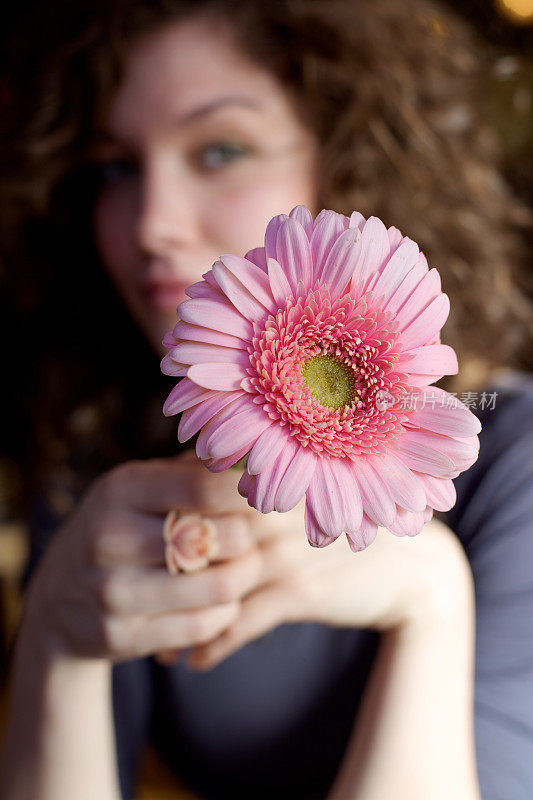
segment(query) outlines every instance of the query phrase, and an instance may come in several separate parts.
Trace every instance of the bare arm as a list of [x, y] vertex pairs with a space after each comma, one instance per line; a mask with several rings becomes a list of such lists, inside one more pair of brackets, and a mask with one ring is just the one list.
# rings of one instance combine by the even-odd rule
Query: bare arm
[[457, 568], [453, 570], [454, 579], [434, 597], [402, 624], [384, 632], [374, 667], [367, 686], [344, 760], [328, 800], [382, 800], [393, 796], [397, 800], [448, 800], [452, 797], [473, 800], [480, 799], [475, 758], [473, 715], [475, 608], [472, 576], [465, 558], [460, 553]]
[[119, 791], [111, 685], [112, 663], [207, 642], [226, 628], [238, 613], [240, 598], [255, 575], [256, 549], [245, 519], [232, 513], [232, 503], [244, 504], [235, 489], [236, 475], [220, 476], [211, 494], [219, 507], [223, 506], [216, 490], [226, 499], [226, 515], [211, 519], [219, 540], [220, 552], [207, 569], [195, 575], [170, 575], [166, 567], [162, 534], [164, 514], [187, 498], [188, 504], [203, 502], [198, 471], [206, 472], [198, 462], [198, 468], [183, 459], [129, 463], [101, 478], [84, 497], [76, 510], [55, 535], [31, 581], [11, 669], [10, 699], [0, 757], [0, 798], [8, 800], [119, 800]]
[[85, 659], [57, 652], [43, 641], [30, 615], [21, 629], [14, 655], [10, 699], [0, 761], [0, 796], [8, 800], [58, 800], [64, 798], [116, 800], [120, 797], [117, 773], [111, 698], [111, 662], [104, 659]]

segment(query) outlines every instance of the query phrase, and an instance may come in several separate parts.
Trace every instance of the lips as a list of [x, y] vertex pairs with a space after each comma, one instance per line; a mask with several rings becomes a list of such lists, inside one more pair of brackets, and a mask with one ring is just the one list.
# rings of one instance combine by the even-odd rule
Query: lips
[[187, 299], [185, 292], [187, 288], [193, 281], [188, 282], [180, 280], [150, 280], [142, 285], [142, 291], [147, 301], [154, 309], [164, 311], [175, 311], [177, 305]]

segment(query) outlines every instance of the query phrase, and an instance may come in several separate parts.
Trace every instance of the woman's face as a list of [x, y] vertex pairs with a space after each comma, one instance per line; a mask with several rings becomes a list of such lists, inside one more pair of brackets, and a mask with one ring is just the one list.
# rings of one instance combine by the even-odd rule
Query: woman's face
[[94, 215], [95, 237], [102, 260], [130, 312], [154, 347], [162, 353], [161, 338], [176, 322], [176, 307], [185, 297], [185, 288], [199, 279], [222, 253], [242, 254], [262, 244], [266, 222], [277, 213], [287, 213], [294, 205], [305, 204], [315, 212], [316, 184], [315, 178], [316, 142], [307, 128], [300, 122], [283, 87], [267, 72], [251, 63], [217, 25], [196, 21], [173, 24], [140, 40], [131, 51], [123, 81], [111, 105], [107, 129], [95, 147], [101, 167], [102, 184]]

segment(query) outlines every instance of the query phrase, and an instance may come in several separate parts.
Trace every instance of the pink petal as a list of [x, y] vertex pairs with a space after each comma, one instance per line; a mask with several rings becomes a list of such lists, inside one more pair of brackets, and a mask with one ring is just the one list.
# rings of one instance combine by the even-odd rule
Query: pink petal
[[320, 280], [328, 285], [332, 298], [336, 299], [342, 295], [351, 279], [358, 260], [361, 246], [361, 232], [356, 228], [349, 228], [337, 238], [326, 260]]
[[187, 376], [193, 381], [199, 385], [209, 389], [215, 389], [219, 391], [231, 391], [239, 389], [241, 381], [247, 377], [245, 369], [237, 364], [227, 363], [223, 364], [219, 363], [204, 363], [200, 364], [196, 364], [188, 368]]
[[[257, 476], [248, 476], [249, 480], [249, 485], [247, 482], [247, 489], [246, 496], [249, 506], [255, 509], [258, 509], [257, 498], [257, 486], [258, 480]], [[241, 486], [241, 481], [238, 485]]]
[[388, 526], [388, 529], [394, 534], [398, 536], [414, 536], [421, 532], [424, 525], [424, 511], [415, 514], [402, 508], [399, 507], [396, 519], [392, 525]]
[[218, 394], [214, 391], [205, 389], [195, 384], [187, 378], [183, 378], [170, 392], [163, 406], [163, 412], [165, 416], [171, 416], [212, 397]]
[[202, 275], [202, 278], [214, 289], [221, 295], [220, 289], [214, 277], [211, 269]]
[[426, 273], [429, 269], [427, 260], [423, 252], [420, 252], [418, 260], [418, 263], [424, 266]]
[[242, 396], [242, 392], [209, 392], [210, 396], [202, 402], [184, 411], [181, 417], [178, 429], [178, 438], [180, 442], [185, 442], [196, 433], [220, 411], [235, 400]]
[[229, 254], [220, 256], [220, 260], [224, 265], [243, 285], [262, 306], [270, 312], [275, 312], [275, 308], [268, 278], [266, 272], [254, 263], [238, 256]]
[[[455, 408], [444, 406], [435, 401], [434, 408], [427, 405], [414, 411], [410, 417], [410, 424], [431, 431], [448, 436], [459, 437], [466, 437], [475, 436], [480, 430], [479, 419], [468, 409], [463, 405], [459, 405]], [[430, 387], [431, 392], [434, 387]]]
[[[443, 374], [433, 375], [427, 374], [409, 373], [409, 381], [410, 385], [414, 388], [421, 388], [428, 387], [432, 389], [435, 387], [429, 385], [441, 379], [445, 375]], [[403, 372], [409, 372], [409, 369], [404, 369]]]
[[330, 251], [335, 242], [345, 229], [344, 222], [342, 216], [336, 212], [324, 210], [317, 217], [315, 221], [310, 243], [312, 256], [314, 281], [322, 274], [324, 266]]
[[419, 432], [415, 432], [407, 430], [399, 440], [397, 444], [398, 453], [403, 462], [411, 469], [420, 472], [424, 472], [439, 477], [448, 477], [455, 468], [454, 462], [448, 456], [441, 452], [434, 449], [431, 445], [431, 440], [427, 437], [421, 437]]
[[355, 467], [352, 461], [346, 458], [334, 458], [329, 461], [329, 465], [333, 476], [337, 483], [341, 500], [341, 507], [343, 515], [343, 525], [342, 530], [346, 532], [353, 532], [358, 530], [361, 524], [363, 513], [363, 507], [355, 472]]
[[365, 217], [359, 212], [353, 211], [349, 219], [349, 228], [357, 228], [361, 231], [366, 221]]
[[265, 256], [267, 263], [269, 258], [277, 259], [277, 237], [278, 231], [283, 221], [284, 221], [290, 218], [284, 214], [280, 214], [271, 219], [267, 227], [265, 234]]
[[262, 324], [268, 315], [267, 311], [263, 305], [255, 299], [245, 286], [230, 272], [221, 261], [216, 261], [212, 268], [214, 276], [222, 290], [235, 308], [248, 320], [255, 323]]
[[182, 363], [191, 365], [199, 363], [230, 363], [237, 364], [244, 368], [250, 367], [250, 359], [248, 353], [240, 349], [236, 349], [228, 347], [189, 341], [181, 341], [171, 352], [172, 357]]
[[252, 325], [239, 312], [234, 309], [226, 298], [222, 297], [219, 301], [201, 298], [184, 301], [178, 307], [178, 315], [183, 321], [204, 327], [214, 327], [218, 330], [246, 340], [251, 340], [253, 333]]
[[249, 475], [247, 471], [245, 470], [242, 475], [239, 482], [238, 486], [238, 490], [239, 494], [243, 497], [247, 497], [256, 479]]
[[168, 331], [164, 336], [161, 343], [165, 347], [170, 349], [174, 347], [177, 343], [177, 341], [173, 331]]
[[358, 530], [353, 532], [347, 532], [346, 536], [350, 547], [353, 552], [359, 552], [367, 548], [376, 538], [378, 527], [374, 521], [373, 521], [364, 513], [361, 524]]
[[456, 492], [454, 484], [451, 479], [439, 478], [422, 473], [416, 473], [416, 475], [424, 487], [428, 505], [438, 511], [444, 512], [450, 510], [454, 505], [456, 501]]
[[223, 422], [233, 417], [242, 410], [250, 405], [251, 400], [249, 395], [243, 393], [227, 405], [220, 411], [208, 422], [203, 427], [198, 436], [196, 444], [196, 451], [199, 458], [206, 460], [212, 457], [207, 448], [207, 444], [211, 436]]
[[333, 476], [328, 459], [320, 459], [316, 466], [315, 472], [307, 490], [307, 503], [318, 525], [326, 535], [337, 538], [344, 529], [344, 510], [338, 484]]
[[404, 508], [414, 512], [422, 512], [426, 505], [426, 497], [424, 489], [413, 473], [398, 456], [389, 451], [385, 456], [378, 458], [373, 462], [373, 466], [387, 484], [394, 497], [396, 503]]
[[457, 374], [458, 370], [458, 366], [457, 357], [454, 350], [449, 345], [437, 344], [435, 345], [427, 345], [402, 353], [398, 362], [398, 369], [411, 373], [441, 375], [445, 375]]
[[338, 538], [337, 536], [332, 537], [325, 534], [323, 530], [319, 526], [317, 522], [309, 508], [309, 504], [306, 503], [304, 514], [304, 523], [309, 543], [314, 547], [324, 547], [330, 544]]
[[404, 237], [403, 236], [399, 229], [391, 225], [387, 230], [390, 245], [390, 249], [391, 255], [398, 248]]
[[304, 495], [313, 476], [318, 458], [310, 448], [304, 448], [300, 446], [297, 450], [282, 479], [278, 487], [275, 498], [275, 510], [279, 512], [286, 512], [295, 507]]
[[170, 354], [166, 354], [160, 362], [160, 368], [162, 373], [169, 376], [183, 377], [187, 374], [189, 367], [186, 365], [176, 362], [171, 358]]
[[287, 443], [289, 436], [289, 432], [287, 427], [282, 427], [279, 423], [273, 427], [268, 429], [258, 438], [253, 447], [248, 458], [247, 469], [250, 475], [259, 474], [278, 457], [282, 449]]
[[207, 451], [212, 458], [224, 458], [248, 445], [255, 441], [265, 429], [275, 424], [260, 406], [250, 403], [244, 409], [231, 418], [220, 424], [210, 437], [206, 446]]
[[[475, 462], [479, 456], [480, 442], [477, 436], [473, 437], [446, 439], [447, 443], [447, 454], [454, 460], [455, 466], [462, 472], [471, 467]], [[453, 474], [449, 477], [455, 477]]]
[[190, 324], [179, 320], [174, 329], [174, 335], [179, 339], [201, 342], [222, 346], [246, 350], [248, 342], [238, 337], [212, 329]]
[[376, 217], [369, 217], [362, 231], [361, 248], [359, 257], [352, 280], [352, 286], [359, 296], [364, 292], [371, 277], [378, 271], [389, 254], [390, 248], [387, 230], [382, 222]]
[[219, 473], [235, 465], [239, 461], [246, 456], [249, 448], [245, 446], [240, 450], [225, 458], [215, 459], [216, 458], [208, 459], [204, 462], [208, 470], [213, 473]]
[[295, 220], [301, 224], [304, 229], [307, 236], [310, 240], [313, 230], [313, 219], [311, 213], [308, 208], [302, 205], [298, 205], [292, 209], [289, 215], [290, 218]]
[[341, 231], [346, 229], [349, 225], [349, 218], [342, 214], [329, 209], [322, 209], [318, 214], [314, 222], [313, 231], [318, 227], [322, 226], [327, 219], [335, 219], [339, 222], [342, 227]]
[[472, 427], [472, 435], [481, 432], [481, 423], [477, 417], [472, 413], [468, 407], [457, 398], [439, 387], [432, 386], [428, 387], [430, 391], [439, 402], [441, 406], [460, 410], [463, 413], [468, 412], [469, 417]]
[[384, 304], [383, 309], [395, 314], [403, 305], [418, 285], [429, 269], [422, 264], [419, 257], [416, 263], [404, 276], [400, 284], [394, 292]]
[[302, 281], [306, 290], [311, 289], [313, 275], [310, 244], [304, 229], [298, 222], [292, 219], [287, 219], [281, 223], [278, 231], [276, 248], [277, 260], [282, 267], [294, 292], [297, 293], [298, 281]]
[[393, 522], [396, 515], [396, 506], [393, 495], [387, 484], [372, 467], [369, 459], [359, 458], [354, 467], [364, 510], [366, 515], [379, 525], [386, 527]]
[[298, 446], [292, 437], [291, 437], [277, 458], [265, 468], [265, 470], [256, 477], [254, 489], [255, 497], [253, 493], [248, 497], [249, 503], [252, 498], [254, 507], [262, 513], [269, 513], [275, 509], [275, 500], [279, 485], [285, 474], [288, 467], [294, 456]]
[[204, 298], [218, 300], [222, 299], [222, 294], [218, 288], [214, 288], [204, 280], [203, 280], [191, 285], [187, 288], [185, 293], [191, 298]]
[[267, 264], [265, 251], [265, 247], [258, 247], [249, 251], [245, 254], [245, 258], [255, 264], [266, 273], [267, 268]]
[[[459, 468], [463, 471], [471, 466], [477, 459], [479, 451], [479, 441], [477, 437], [461, 438], [460, 439], [423, 430], [409, 430], [409, 434], [410, 440], [439, 451], [443, 453], [452, 460], [455, 468]], [[448, 473], [447, 477], [451, 477]]]
[[450, 302], [447, 294], [440, 294], [404, 329], [399, 338], [399, 343], [404, 350], [410, 350], [425, 344], [437, 333], [441, 330], [449, 314], [450, 308]]
[[419, 249], [416, 243], [409, 239], [405, 238], [388, 261], [377, 278], [376, 282], [371, 284], [372, 292], [378, 296], [382, 296], [386, 299], [391, 298], [411, 268], [416, 264], [418, 257]]
[[429, 304], [433, 300], [441, 293], [441, 283], [440, 276], [437, 270], [433, 268], [426, 273], [418, 285], [396, 315], [397, 320], [401, 330], [405, 329], [409, 323], [413, 321]]
[[279, 263], [274, 258], [268, 258], [268, 272], [271, 289], [275, 300], [279, 308], [285, 308], [286, 300], [293, 297], [293, 293], [288, 280]]

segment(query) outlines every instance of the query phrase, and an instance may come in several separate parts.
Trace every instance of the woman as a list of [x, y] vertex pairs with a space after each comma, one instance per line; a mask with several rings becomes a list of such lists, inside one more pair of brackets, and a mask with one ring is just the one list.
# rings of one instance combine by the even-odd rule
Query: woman
[[[531, 667], [530, 491], [531, 380], [500, 365], [519, 364], [530, 308], [518, 288], [520, 209], [496, 174], [497, 151], [466, 98], [479, 74], [471, 35], [448, 14], [425, 2], [313, 2], [265, 4], [257, 2], [141, 2], [113, 3], [47, 61], [36, 111], [23, 121], [11, 156], [12, 184], [23, 202], [48, 220], [32, 231], [37, 250], [47, 241], [55, 262], [39, 288], [46, 300], [32, 305], [33, 276], [9, 278], [28, 307], [27, 345], [46, 330], [44, 375], [35, 374], [42, 402], [31, 413], [42, 454], [31, 511], [34, 534], [26, 605], [14, 656], [10, 711], [4, 744], [0, 787], [5, 798], [132, 797], [137, 754], [150, 733], [167, 762], [203, 797], [380, 798], [527, 798], [533, 789]], [[189, 452], [175, 457], [174, 426], [161, 421], [157, 356], [185, 290], [223, 252], [243, 253], [259, 244], [268, 219], [299, 204], [377, 214], [418, 241], [441, 270], [454, 312], [444, 332], [459, 354], [463, 381], [445, 385], [454, 392], [497, 391], [505, 401], [484, 409], [481, 460], [457, 481], [458, 503], [445, 520], [428, 522], [422, 535], [406, 542], [381, 530], [371, 548], [355, 556], [340, 539], [323, 552], [308, 548], [300, 511], [260, 517], [238, 498], [236, 470], [211, 476]], [[220, 542], [220, 556], [199, 575], [169, 575], [164, 566], [163, 517], [173, 508], [192, 510], [213, 522]], [[474, 679], [474, 635], [478, 637], [476, 683]], [[96, 252], [87, 246], [90, 219]], [[170, 651], [193, 649], [173, 662]], [[509, 420], [520, 413], [521, 431]]]

